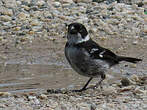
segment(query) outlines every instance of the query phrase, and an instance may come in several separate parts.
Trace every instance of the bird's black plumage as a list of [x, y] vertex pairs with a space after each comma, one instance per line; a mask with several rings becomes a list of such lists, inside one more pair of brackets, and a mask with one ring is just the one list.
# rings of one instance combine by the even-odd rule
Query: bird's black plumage
[[93, 78], [100, 76], [101, 76], [101, 80], [97, 83], [96, 87], [101, 84], [101, 83], [105, 78], [105, 74], [108, 69], [112, 66], [117, 64], [122, 61], [128, 61], [126, 62], [136, 63], [139, 61], [141, 61], [141, 59], [134, 58], [121, 56], [117, 55], [110, 50], [102, 47], [95, 42], [90, 38], [86, 29], [85, 26], [79, 23], [71, 23], [68, 27], [68, 31], [67, 38], [68, 40], [65, 47], [65, 55], [69, 63], [74, 70], [78, 73], [82, 75], [90, 77], [90, 78], [83, 88], [80, 90], [78, 91], [86, 90], [86, 88], [88, 84], [92, 79]]

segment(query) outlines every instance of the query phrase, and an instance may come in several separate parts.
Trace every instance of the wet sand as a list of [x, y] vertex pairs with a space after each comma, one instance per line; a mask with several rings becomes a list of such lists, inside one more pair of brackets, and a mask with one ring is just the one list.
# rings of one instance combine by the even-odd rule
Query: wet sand
[[[0, 87], [0, 91], [6, 92], [15, 92], [36, 91], [41, 90], [45, 91], [46, 89], [53, 88], [67, 88], [74, 85], [77, 86], [82, 86], [84, 83], [88, 78], [83, 76], [78, 75], [75, 71], [72, 70], [65, 58], [64, 53], [64, 47], [66, 40], [65, 38], [60, 37], [53, 41], [49, 41], [51, 40], [46, 41], [39, 38], [35, 39], [32, 43], [27, 43], [24, 45], [17, 45], [17, 47], [16, 47], [11, 44], [7, 44], [3, 46], [0, 46], [1, 61], [0, 68], [1, 68], [0, 75], [1, 73], [0, 82], [1, 82]], [[110, 49], [114, 52], [120, 55], [136, 57], [144, 59], [143, 60], [143, 61], [133, 67], [134, 64], [124, 62], [120, 64], [120, 65], [113, 68], [108, 72], [106, 80], [110, 83], [116, 82], [120, 80], [120, 78], [124, 76], [136, 74], [137, 75], [146, 75], [147, 71], [146, 67], [147, 65], [147, 57], [146, 59], [147, 53], [147, 39], [128, 39], [124, 43], [124, 38], [108, 38], [104, 40], [98, 38], [94, 38], [96, 42], [97, 42], [105, 47]], [[138, 44], [135, 45], [131, 42], [138, 40]], [[98, 80], [96, 79], [95, 79], [92, 84], [96, 82]], [[114, 80], [112, 82], [112, 79], [116, 79]], [[124, 66], [127, 65], [129, 66]]]

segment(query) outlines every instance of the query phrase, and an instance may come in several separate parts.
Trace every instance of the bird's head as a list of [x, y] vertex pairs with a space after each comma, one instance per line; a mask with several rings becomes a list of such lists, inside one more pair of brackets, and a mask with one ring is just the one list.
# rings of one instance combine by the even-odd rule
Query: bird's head
[[76, 44], [88, 41], [90, 38], [88, 34], [87, 30], [83, 24], [77, 23], [72, 23], [68, 25], [68, 31], [67, 38], [69, 43]]

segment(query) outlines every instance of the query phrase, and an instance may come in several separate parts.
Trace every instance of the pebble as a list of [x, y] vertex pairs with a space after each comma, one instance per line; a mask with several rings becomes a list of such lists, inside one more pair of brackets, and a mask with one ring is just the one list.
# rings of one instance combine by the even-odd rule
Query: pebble
[[43, 100], [46, 99], [47, 99], [47, 95], [43, 94], [42, 94], [38, 97]]
[[39, 6], [41, 6], [45, 4], [45, 1], [43, 0], [38, 0], [38, 2], [36, 4]]
[[108, 95], [113, 94], [117, 92], [115, 87], [109, 86], [111, 87], [104, 88], [103, 94], [106, 95]]
[[15, 26], [14, 31], [18, 31], [22, 28], [20, 27], [16, 27]]
[[127, 77], [123, 77], [121, 80], [122, 87], [123, 86], [129, 86], [130, 85], [130, 81]]
[[137, 45], [138, 43], [137, 39], [136, 41], [133, 41], [133, 45]]
[[0, 97], [7, 97], [11, 95], [9, 92], [0, 92]]
[[144, 33], [147, 33], [147, 25], [144, 25]]
[[140, 88], [136, 88], [133, 92], [139, 94], [147, 95], [147, 90], [141, 90]]
[[5, 3], [6, 7], [11, 8], [13, 8], [17, 6], [16, 1], [17, 0], [4, 0], [3, 2]]
[[74, 0], [60, 0], [61, 3], [73, 3]]
[[130, 91], [134, 89], [136, 87], [132, 86], [129, 86], [125, 87], [118, 89], [118, 93]]
[[27, 20], [25, 19], [31, 15], [21, 12], [18, 14], [18, 18], [22, 20]]
[[140, 80], [138, 76], [134, 74], [132, 76], [131, 74], [130, 80], [134, 82], [139, 82]]
[[146, 5], [147, 4], [147, 0], [143, 0], [143, 4]]
[[59, 2], [54, 2], [54, 4], [53, 5], [57, 8], [61, 6], [61, 3]]
[[2, 15], [1, 17], [0, 15], [0, 21], [2, 21], [6, 22], [11, 21], [12, 18], [11, 17], [6, 15]]
[[32, 20], [30, 24], [33, 26], [37, 26], [41, 24], [40, 23], [38, 20]]
[[136, 68], [138, 66], [135, 64], [130, 64], [131, 69], [132, 68]]
[[0, 9], [0, 13], [4, 15], [12, 16], [13, 14], [13, 13], [12, 9], [8, 9], [4, 7], [1, 7]]

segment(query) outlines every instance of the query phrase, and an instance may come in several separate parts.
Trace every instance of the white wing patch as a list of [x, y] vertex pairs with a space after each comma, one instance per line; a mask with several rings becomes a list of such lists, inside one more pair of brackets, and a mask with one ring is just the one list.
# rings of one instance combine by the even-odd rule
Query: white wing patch
[[104, 53], [105, 53], [105, 51], [101, 51], [103, 52], [100, 52], [99, 56], [102, 58]]
[[92, 48], [90, 52], [91, 53], [95, 53], [93, 52], [100, 50], [97, 48]]

